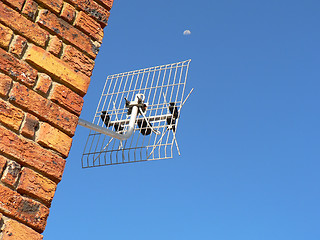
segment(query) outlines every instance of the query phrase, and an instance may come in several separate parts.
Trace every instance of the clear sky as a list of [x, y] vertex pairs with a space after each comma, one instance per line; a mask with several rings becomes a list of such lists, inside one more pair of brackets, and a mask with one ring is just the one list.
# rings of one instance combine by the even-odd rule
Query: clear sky
[[[212, 1], [171, 0], [155, 1], [145, 0], [127, 1], [115, 0], [101, 49], [97, 59], [90, 87], [85, 102], [81, 118], [91, 122], [107, 75], [141, 68], [170, 63], [191, 58], [187, 89], [196, 88], [182, 111], [177, 136], [182, 155], [175, 154], [173, 159], [87, 169], [81, 169], [81, 156], [89, 130], [78, 126], [62, 181], [58, 186], [44, 235], [46, 240], [68, 239], [149, 240], [236, 240], [320, 240], [319, 220], [320, 216], [320, 161], [320, 110], [319, 106], [320, 94], [320, 36], [319, 25], [320, 0], [270, 0], [266, 1], [246, 0]], [[191, 30], [191, 35], [182, 35], [185, 29]]]

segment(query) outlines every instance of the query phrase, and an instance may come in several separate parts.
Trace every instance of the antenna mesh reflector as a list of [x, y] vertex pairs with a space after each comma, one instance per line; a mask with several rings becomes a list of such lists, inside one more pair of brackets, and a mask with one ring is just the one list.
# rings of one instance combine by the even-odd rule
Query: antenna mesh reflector
[[[173, 154], [174, 143], [176, 140], [175, 135], [180, 117], [180, 109], [184, 102], [185, 88], [190, 60], [181, 62], [138, 70], [116, 74], [108, 76], [92, 123], [103, 127], [107, 127], [112, 130], [124, 133], [128, 127], [130, 117], [125, 99], [132, 102], [137, 94], [143, 94], [145, 98], [143, 103], [146, 103], [147, 107], [144, 113], [152, 126], [154, 131], [147, 135], [145, 130], [141, 124], [144, 119], [141, 113], [138, 115], [132, 136], [127, 140], [122, 141], [94, 131], [90, 130], [82, 157], [82, 167], [85, 168], [99, 166], [163, 159], [172, 158]], [[174, 106], [179, 112], [179, 116], [172, 120], [172, 107], [170, 112], [170, 106]], [[118, 123], [118, 128], [114, 124], [110, 126], [105, 124], [103, 114], [108, 115], [108, 121], [112, 123]]]

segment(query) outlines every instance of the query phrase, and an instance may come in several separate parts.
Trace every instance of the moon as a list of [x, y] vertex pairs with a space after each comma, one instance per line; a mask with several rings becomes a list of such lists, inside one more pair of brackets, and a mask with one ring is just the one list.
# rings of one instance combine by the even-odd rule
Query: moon
[[190, 35], [191, 33], [191, 31], [189, 30], [185, 30], [183, 33], [183, 35]]

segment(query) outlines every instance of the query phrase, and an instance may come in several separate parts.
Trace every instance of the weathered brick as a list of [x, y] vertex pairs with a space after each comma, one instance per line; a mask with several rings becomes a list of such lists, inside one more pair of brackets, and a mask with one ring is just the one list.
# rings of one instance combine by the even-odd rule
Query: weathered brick
[[69, 136], [73, 136], [78, 122], [78, 117], [75, 115], [62, 108], [56, 104], [45, 98], [40, 95], [34, 91], [18, 83], [14, 83], [11, 91], [9, 95], [10, 101], [11, 101], [32, 113], [41, 120], [48, 122], [52, 124], [69, 135]]
[[89, 15], [93, 17], [100, 23], [102, 27], [105, 27], [107, 25], [108, 19], [110, 14], [108, 10], [92, 0], [68, 0], [68, 2], [71, 2], [82, 10], [89, 14]]
[[35, 18], [38, 7], [38, 4], [33, 0], [26, 0], [26, 1], [21, 13], [29, 18], [33, 21]]
[[0, 96], [3, 97], [7, 96], [8, 93], [11, 87], [12, 81], [12, 79], [8, 76], [4, 74], [0, 73]]
[[69, 151], [71, 147], [72, 142], [72, 138], [67, 135], [61, 131], [51, 126], [50, 124], [44, 122], [40, 124], [40, 126], [36, 142], [43, 146], [54, 150], [62, 154], [64, 156], [62, 157], [67, 157], [69, 153]]
[[5, 227], [3, 230], [3, 235], [2, 240], [42, 240], [43, 238], [43, 236], [39, 233], [30, 228], [23, 224], [18, 222], [11, 219], [9, 219], [9, 220], [5, 222]]
[[61, 40], [56, 36], [54, 36], [50, 39], [49, 44], [47, 50], [48, 51], [56, 56], [59, 55], [60, 52], [62, 48], [62, 40]]
[[103, 5], [106, 9], [110, 11], [111, 7], [112, 9], [113, 4], [113, 0], [96, 0], [99, 4]]
[[35, 229], [35, 230], [39, 232], [43, 232], [45, 228], [47, 218], [49, 213], [49, 209], [44, 205], [33, 200], [23, 197], [16, 192], [4, 186], [0, 185], [0, 211], [8, 216], [16, 219]]
[[0, 177], [6, 165], [7, 161], [7, 160], [4, 156], [0, 155]]
[[22, 57], [22, 54], [25, 49], [27, 45], [27, 41], [24, 37], [17, 35], [16, 35], [10, 46], [9, 51], [13, 54], [20, 58]]
[[1, 70], [8, 75], [14, 77], [14, 78], [28, 86], [33, 86], [37, 76], [37, 70], [36, 70], [31, 67], [26, 63], [16, 58], [11, 54], [8, 53], [4, 50], [0, 48], [0, 70]]
[[24, 116], [24, 115], [23, 111], [18, 108], [15, 107], [8, 102], [4, 101], [5, 100], [0, 99], [0, 122], [3, 124], [16, 131], [18, 131], [23, 120]]
[[5, 170], [1, 179], [2, 182], [8, 185], [13, 187], [14, 186], [16, 182], [18, 177], [21, 170], [21, 165], [14, 161], [10, 161], [12, 160], [8, 161], [7, 166]]
[[52, 152], [43, 148], [34, 142], [26, 139], [17, 135], [4, 127], [0, 126], [0, 152], [4, 153], [14, 158], [22, 165], [26, 165], [36, 169], [44, 175], [49, 177], [52, 181], [59, 182], [61, 179], [62, 175], [65, 165], [65, 160]]
[[63, 6], [63, 8], [61, 12], [61, 17], [65, 20], [70, 23], [72, 23], [75, 17], [76, 13], [76, 11], [74, 7], [68, 3], [65, 2]]
[[39, 120], [34, 116], [28, 113], [27, 113], [24, 120], [23, 125], [21, 129], [21, 134], [26, 137], [32, 139], [33, 139], [35, 132], [38, 130], [39, 126]]
[[25, 0], [2, 0], [5, 2], [13, 8], [19, 11], [21, 11], [23, 5]]
[[26, 194], [37, 199], [39, 199], [44, 202], [47, 206], [51, 206], [50, 205], [55, 193], [57, 184], [49, 179], [43, 176], [28, 168], [24, 168], [21, 175], [19, 183], [17, 187], [17, 191], [22, 194]]
[[13, 35], [13, 31], [9, 28], [1, 24], [0, 25], [0, 47], [4, 47], [3, 48], [7, 49], [11, 41]]
[[90, 17], [85, 13], [81, 11], [80, 11], [77, 16], [75, 22], [75, 26], [85, 32], [94, 39], [101, 43], [104, 35], [103, 30], [97, 22]]
[[39, 27], [39, 26], [22, 15], [21, 14], [6, 6], [4, 3], [0, 2], [0, 21], [14, 30], [15, 30], [28, 39], [36, 44], [41, 46], [44, 47], [49, 37], [49, 33], [43, 29]]
[[63, 5], [63, 0], [38, 0], [40, 4], [41, 3], [45, 5], [45, 6], [54, 12], [58, 14], [59, 14], [61, 9]]
[[33, 45], [27, 49], [25, 56], [26, 61], [37, 66], [45, 71], [50, 73], [63, 83], [67, 85], [72, 89], [73, 89], [77, 92], [83, 97], [87, 91], [90, 81], [89, 77], [79, 72], [75, 72], [69, 65], [62, 60], [57, 58], [53, 55], [38, 47]]
[[79, 116], [81, 112], [83, 104], [83, 98], [66, 87], [64, 85], [60, 85], [56, 84], [53, 89], [52, 92], [50, 99], [54, 102], [62, 106]]
[[46, 74], [42, 73], [39, 73], [38, 75], [38, 79], [35, 88], [35, 90], [41, 93], [46, 95], [48, 92], [51, 86], [52, 82], [51, 77]]
[[47, 10], [40, 10], [39, 15], [37, 22], [42, 26], [50, 30], [70, 43], [76, 46], [84, 51], [90, 56], [94, 58], [95, 58], [99, 50], [98, 49], [95, 44], [91, 41], [91, 39], [79, 30], [74, 27], [62, 19], [57, 17], [56, 15], [52, 13]]
[[63, 60], [76, 70], [81, 72], [90, 77], [92, 74], [92, 70], [93, 72], [95, 62], [91, 59], [79, 51], [75, 48], [70, 45], [67, 45], [64, 50], [62, 57]]

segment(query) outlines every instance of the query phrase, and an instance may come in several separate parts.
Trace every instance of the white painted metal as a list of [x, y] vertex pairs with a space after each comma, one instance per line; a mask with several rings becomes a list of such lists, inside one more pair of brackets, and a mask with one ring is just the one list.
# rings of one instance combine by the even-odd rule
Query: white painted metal
[[[100, 125], [93, 124], [85, 120], [81, 119], [79, 119], [78, 125], [85, 127], [92, 130], [109, 136], [113, 138], [115, 138], [119, 140], [127, 140], [132, 134], [134, 130], [134, 126], [136, 121], [136, 119], [138, 112], [138, 108], [137, 106], [133, 106], [132, 109], [132, 111], [130, 119], [128, 123], [128, 128], [124, 134], [119, 133], [108, 129], [108, 128], [98, 126]], [[136, 103], [137, 105], [139, 96], [137, 95], [135, 100], [134, 103], [135, 105]], [[113, 126], [115, 122], [113, 122], [112, 126]]]
[[[179, 122], [181, 118], [181, 109], [187, 99], [192, 91], [185, 97], [185, 89], [190, 60], [117, 74], [108, 76], [92, 123], [83, 120], [79, 120], [79, 125], [84, 126], [89, 126], [91, 130], [82, 156], [82, 165], [84, 168], [142, 161], [172, 158], [173, 154], [173, 146], [175, 145], [178, 153], [180, 156], [180, 150], [178, 146], [176, 133]], [[126, 105], [125, 98], [129, 101], [133, 111], [128, 115], [128, 101]], [[108, 114], [108, 123], [106, 124], [102, 117], [102, 113]], [[175, 119], [172, 109], [172, 103], [178, 112], [178, 114]], [[138, 97], [145, 104], [144, 109], [138, 104]], [[120, 131], [117, 127], [121, 126]]]

